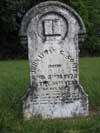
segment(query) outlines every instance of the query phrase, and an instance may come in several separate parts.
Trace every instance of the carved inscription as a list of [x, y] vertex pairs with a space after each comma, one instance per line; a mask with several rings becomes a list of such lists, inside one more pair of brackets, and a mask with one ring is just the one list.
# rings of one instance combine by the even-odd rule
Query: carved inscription
[[[41, 95], [37, 94], [38, 97], [36, 101], [39, 100], [38, 102], [41, 104], [43, 104], [45, 100], [45, 103], [49, 103], [47, 102], [50, 101], [50, 103], [54, 103], [54, 102], [58, 103], [63, 101], [64, 102], [68, 102], [70, 100], [71, 103], [72, 101], [71, 87], [72, 89], [74, 85], [76, 80], [77, 80], [78, 76], [76, 72], [77, 72], [77, 63], [75, 63], [74, 58], [73, 59], [70, 55], [66, 55], [64, 51], [65, 50], [58, 50], [53, 47], [49, 48], [51, 49], [46, 49], [39, 54], [36, 59], [35, 58], [32, 64], [32, 69], [33, 75], [35, 74], [37, 78], [38, 89], [42, 91]], [[38, 69], [39, 69], [43, 69], [41, 68], [39, 68], [39, 64], [44, 61], [46, 57], [50, 58], [54, 53], [55, 55], [55, 57], [52, 58], [56, 58], [56, 56], [57, 56], [62, 57], [65, 61], [65, 63], [60, 63], [59, 60], [57, 64], [55, 60], [55, 63], [53, 64], [48, 63], [43, 66], [49, 71], [47, 72], [49, 73], [39, 74]], [[66, 63], [69, 64], [70, 68], [70, 71], [68, 72], [67, 73], [65, 69], [64, 71], [64, 67], [66, 67], [67, 68]], [[42, 70], [41, 71], [41, 73], [42, 73]], [[64, 98], [65, 97], [67, 98]]]
[[52, 48], [48, 50], [47, 49], [40, 53], [37, 57], [32, 63], [32, 73], [33, 71], [36, 75], [36, 71], [38, 64], [44, 57], [45, 56], [49, 54], [52, 54], [55, 50], [56, 49]]

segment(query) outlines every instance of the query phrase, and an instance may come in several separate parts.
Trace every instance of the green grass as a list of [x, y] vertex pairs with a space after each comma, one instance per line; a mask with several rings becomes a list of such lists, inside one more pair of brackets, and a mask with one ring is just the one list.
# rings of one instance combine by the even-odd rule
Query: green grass
[[82, 85], [87, 93], [89, 97], [89, 102], [91, 106], [90, 105], [90, 109], [92, 106], [92, 109], [97, 107], [100, 107], [100, 57], [96, 58], [98, 57], [93, 57], [95, 58], [81, 58], [80, 61], [80, 80]]
[[100, 57], [96, 58], [96, 57], [92, 58], [81, 58], [80, 61], [80, 80], [82, 85], [89, 96], [90, 112], [91, 112], [89, 117], [83, 118], [65, 119], [45, 120], [39, 119], [35, 119], [28, 121], [24, 121], [22, 117], [22, 97], [27, 89], [29, 84], [29, 69], [28, 62], [24, 60], [14, 61], [0, 61], [0, 133], [91, 133], [100, 133], [100, 109], [99, 111], [100, 103]]

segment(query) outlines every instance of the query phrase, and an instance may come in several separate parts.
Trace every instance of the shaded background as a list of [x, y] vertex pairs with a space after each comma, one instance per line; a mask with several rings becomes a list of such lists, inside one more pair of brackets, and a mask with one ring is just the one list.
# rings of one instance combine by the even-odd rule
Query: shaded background
[[[0, 0], [0, 59], [26, 59], [28, 54], [27, 49], [27, 45], [26, 47], [24, 46], [20, 43], [20, 39], [18, 35], [22, 19], [25, 14], [30, 8], [39, 3], [45, 1], [43, 0]], [[71, 6], [72, 7], [79, 13], [83, 20], [86, 26], [87, 32], [87, 34], [85, 42], [80, 47], [81, 53], [80, 51], [80, 56], [100, 56], [100, 0], [76, 0], [78, 1], [72, 0], [58, 0], [65, 3]]]

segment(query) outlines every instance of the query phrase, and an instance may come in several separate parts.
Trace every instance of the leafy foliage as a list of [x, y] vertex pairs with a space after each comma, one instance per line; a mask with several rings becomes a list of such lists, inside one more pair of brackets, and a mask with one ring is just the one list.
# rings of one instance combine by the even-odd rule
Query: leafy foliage
[[87, 35], [86, 40], [84, 44], [81, 49], [82, 50], [83, 48], [83, 52], [85, 51], [89, 53], [87, 54], [94, 55], [99, 55], [100, 51], [100, 38], [98, 36], [98, 30], [100, 30], [100, 1], [98, 0], [84, 0], [86, 1], [82, 0], [78, 0], [77, 2], [72, 0], [71, 3], [73, 6], [77, 11], [78, 13], [79, 11], [80, 17], [81, 15], [85, 23], [87, 30]]

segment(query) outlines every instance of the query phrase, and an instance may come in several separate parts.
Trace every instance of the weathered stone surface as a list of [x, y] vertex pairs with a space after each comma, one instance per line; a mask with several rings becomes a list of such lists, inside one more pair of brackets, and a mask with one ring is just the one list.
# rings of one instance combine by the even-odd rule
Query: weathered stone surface
[[27, 37], [28, 41], [29, 56], [30, 72], [30, 87], [24, 97], [23, 104], [23, 110], [25, 118], [37, 117], [50, 118], [61, 118], [79, 116], [84, 116], [88, 115], [88, 97], [79, 83], [79, 47], [78, 49], [79, 42], [84, 39], [80, 37], [86, 33], [84, 24], [82, 20], [79, 16], [73, 9], [66, 5], [59, 2], [54, 2], [45, 2], [38, 5], [29, 10], [29, 11], [25, 16], [22, 22], [22, 26], [20, 31], [20, 35], [26, 40], [25, 37]]

